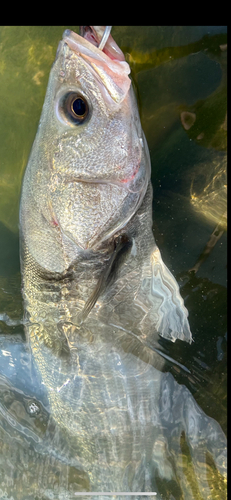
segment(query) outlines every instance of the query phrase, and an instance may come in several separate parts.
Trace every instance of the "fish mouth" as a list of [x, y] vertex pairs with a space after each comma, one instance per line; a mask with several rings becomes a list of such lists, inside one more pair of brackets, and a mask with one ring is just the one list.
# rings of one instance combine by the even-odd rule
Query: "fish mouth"
[[[90, 42], [94, 46], [98, 47], [101, 40], [104, 34], [106, 26], [80, 26], [80, 35], [86, 40]], [[110, 33], [108, 37], [106, 42], [102, 50], [111, 60], [126, 61], [123, 53], [116, 43]]]
[[[98, 56], [97, 60], [101, 55], [104, 61], [105, 60], [105, 56], [112, 61], [119, 63], [125, 63], [129, 67], [128, 62], [127, 64], [123, 53], [114, 40], [111, 34], [108, 37], [103, 49], [97, 48], [104, 32], [104, 26], [98, 27], [88, 26], [80, 27], [80, 32], [84, 34], [80, 35], [69, 29], [66, 29], [63, 34], [63, 39], [74, 51], [78, 51], [81, 56], [81, 48], [84, 54], [87, 50], [91, 50], [91, 52]], [[129, 70], [130, 73], [130, 67]]]

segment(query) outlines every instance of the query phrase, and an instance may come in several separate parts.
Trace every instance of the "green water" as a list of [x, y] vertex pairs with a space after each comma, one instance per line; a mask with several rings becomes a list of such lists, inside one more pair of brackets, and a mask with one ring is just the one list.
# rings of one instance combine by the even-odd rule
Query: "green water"
[[[227, 74], [226, 27], [131, 27], [113, 27], [112, 35], [125, 54], [130, 66], [139, 104], [142, 123], [151, 154], [154, 195], [153, 207], [154, 233], [164, 261], [178, 280], [189, 314], [189, 319], [194, 341], [191, 346], [178, 342], [172, 345], [163, 340], [163, 345], [170, 356], [186, 366], [192, 375], [180, 371], [170, 363], [167, 367], [178, 383], [185, 384], [204, 412], [215, 419], [226, 433], [226, 309], [227, 305], [226, 288], [226, 227], [221, 222], [226, 206]], [[0, 341], [16, 346], [15, 339], [23, 339], [23, 328], [20, 322], [23, 314], [20, 287], [20, 276], [18, 242], [18, 213], [22, 178], [32, 143], [35, 136], [44, 98], [50, 69], [60, 39], [65, 27], [8, 27], [0, 27], [0, 141], [1, 156], [0, 165]], [[198, 260], [216, 227], [220, 237], [196, 272], [190, 272]], [[213, 498], [225, 498], [225, 492], [218, 489]], [[47, 417], [43, 415], [39, 424], [41, 429]], [[4, 369], [0, 367], [0, 373], [4, 380]], [[27, 415], [25, 422], [33, 427]], [[78, 32], [78, 27], [67, 27]], [[193, 191], [195, 204], [191, 203]]]

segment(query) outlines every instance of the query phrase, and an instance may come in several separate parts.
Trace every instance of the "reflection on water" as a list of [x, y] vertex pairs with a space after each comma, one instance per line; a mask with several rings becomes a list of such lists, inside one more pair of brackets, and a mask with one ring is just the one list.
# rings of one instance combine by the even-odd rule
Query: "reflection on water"
[[[131, 401], [131, 421], [136, 427], [136, 439], [142, 431], [146, 450], [140, 461], [140, 450], [134, 446], [133, 459], [140, 465], [134, 477], [130, 477], [129, 464], [123, 472], [123, 482], [127, 477], [128, 485], [133, 492], [139, 489], [159, 492], [156, 498], [212, 498], [211, 493], [215, 488], [221, 498], [225, 498], [226, 470], [225, 438], [218, 424], [203, 413], [186, 387], [177, 383], [170, 373], [163, 373], [138, 361], [135, 392], [131, 397], [137, 399], [136, 407]], [[1, 347], [1, 371], [4, 375], [0, 375], [1, 420], [0, 437], [2, 444], [2, 453], [0, 459], [1, 487], [3, 492], [10, 492], [15, 499], [33, 499], [38, 492], [42, 498], [65, 498], [75, 498], [74, 491], [89, 490], [90, 484], [88, 475], [82, 468], [78, 461], [78, 445], [73, 436], [57, 425], [49, 414], [49, 409], [44, 388], [39, 383], [39, 375], [33, 365], [33, 361], [26, 345], [21, 342], [20, 335], [9, 338], [2, 336]], [[122, 427], [114, 443], [111, 437], [111, 442], [114, 447], [128, 437], [130, 424]], [[116, 457], [116, 448], [107, 450], [107, 454]], [[117, 370], [123, 375], [123, 360]], [[146, 467], [145, 483], [141, 470]], [[109, 355], [108, 364], [112, 363], [113, 357]], [[92, 434], [92, 443], [97, 437]], [[148, 381], [148, 388], [144, 384], [144, 380]], [[126, 382], [132, 385], [132, 378]], [[135, 362], [131, 357], [131, 366]], [[102, 454], [102, 468], [104, 462]]]
[[209, 163], [201, 163], [197, 165], [197, 172], [193, 179], [191, 187], [191, 203], [196, 210], [214, 224], [218, 224], [226, 230], [227, 224], [227, 156], [222, 156], [214, 161], [210, 161]]
[[[145, 426], [144, 435], [150, 455], [150, 474], [145, 481], [165, 499], [189, 499], [226, 498], [224, 437], [217, 421], [226, 432], [226, 241], [224, 214], [226, 210], [226, 157], [227, 127], [226, 102], [226, 29], [222, 27], [114, 27], [112, 33], [130, 62], [141, 108], [142, 123], [151, 152], [154, 193], [154, 232], [165, 262], [177, 276], [188, 310], [194, 341], [191, 346], [178, 342], [161, 341], [163, 352], [187, 367], [191, 374], [184, 372], [176, 365], [166, 362], [163, 373], [150, 366], [148, 396], [153, 403], [152, 426]], [[0, 497], [27, 500], [55, 498], [81, 498], [74, 495], [76, 491], [89, 490], [89, 479], [76, 460], [75, 445], [70, 438], [52, 419], [45, 389], [34, 364], [23, 333], [18, 250], [18, 206], [22, 176], [38, 123], [50, 68], [64, 27], [2, 27], [0, 31], [1, 114], [0, 219], [0, 420]], [[214, 233], [215, 238], [206, 259], [200, 258]], [[137, 418], [147, 420], [148, 413], [144, 404]], [[126, 473], [129, 483], [129, 468]], [[12, 95], [14, 99], [12, 116]]]

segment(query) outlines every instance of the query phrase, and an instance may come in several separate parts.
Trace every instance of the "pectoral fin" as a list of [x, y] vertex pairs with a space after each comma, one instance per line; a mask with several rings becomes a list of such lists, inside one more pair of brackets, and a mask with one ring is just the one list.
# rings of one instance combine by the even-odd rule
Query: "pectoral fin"
[[79, 324], [82, 324], [87, 317], [105, 288], [110, 280], [112, 276], [115, 266], [116, 262], [121, 251], [125, 249], [130, 247], [130, 241], [126, 235], [122, 234], [118, 236], [120, 237], [115, 238], [114, 243], [114, 250], [111, 255], [97, 283], [95, 288], [89, 297], [84, 306], [81, 312], [78, 317]]
[[152, 280], [153, 294], [156, 294], [162, 298], [162, 302], [159, 308], [158, 332], [164, 337], [174, 341], [178, 338], [182, 340], [185, 340], [191, 343], [192, 339], [191, 333], [188, 321], [188, 312], [184, 305], [184, 302], [180, 294], [179, 286], [172, 274], [162, 260], [159, 249], [156, 247], [152, 255], [152, 267], [153, 273]]
[[159, 250], [156, 245], [151, 255], [150, 262], [145, 265], [143, 269], [143, 277], [142, 282], [135, 300], [138, 306], [148, 311], [142, 321], [141, 329], [143, 333], [143, 340], [151, 338], [153, 330], [159, 333], [161, 336], [174, 342], [177, 338], [192, 343], [192, 337], [188, 321], [188, 312], [181, 297], [178, 284], [172, 274], [164, 263]]

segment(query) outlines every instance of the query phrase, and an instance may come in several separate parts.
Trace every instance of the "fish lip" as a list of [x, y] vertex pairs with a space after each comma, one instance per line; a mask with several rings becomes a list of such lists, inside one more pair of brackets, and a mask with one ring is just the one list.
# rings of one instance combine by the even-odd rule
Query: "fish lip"
[[[112, 60], [122, 61], [126, 61], [123, 53], [117, 44], [114, 39], [110, 34], [102, 51], [103, 52]], [[101, 35], [99, 39], [98, 33], [94, 26], [89, 26], [91, 32], [89, 34], [89, 30], [84, 30], [85, 27], [81, 26], [80, 27], [80, 33], [85, 31], [85, 34], [82, 35], [84, 39], [88, 40], [89, 42], [98, 47], [99, 44], [102, 38], [101, 39]]]
[[68, 29], [64, 31], [62, 38], [64, 43], [65, 43], [74, 51], [81, 55], [80, 47], [81, 48], [82, 48], [89, 51], [102, 60], [111, 61], [111, 60], [102, 50], [98, 49], [98, 47], [85, 38], [72, 31]]
[[[126, 61], [123, 53], [116, 43], [112, 36], [110, 34], [106, 43], [103, 50], [99, 49], [97, 45], [99, 42], [97, 31], [94, 28], [94, 26], [89, 26], [93, 33], [95, 39], [95, 43], [89, 40], [89, 36], [82, 36], [69, 29], [66, 29], [63, 34], [63, 39], [68, 45], [72, 44], [72, 49], [75, 42], [79, 44], [80, 42], [85, 47], [92, 51], [96, 54], [103, 56], [104, 58], [106, 57], [111, 61], [122, 62]], [[80, 29], [82, 28], [80, 25]]]

